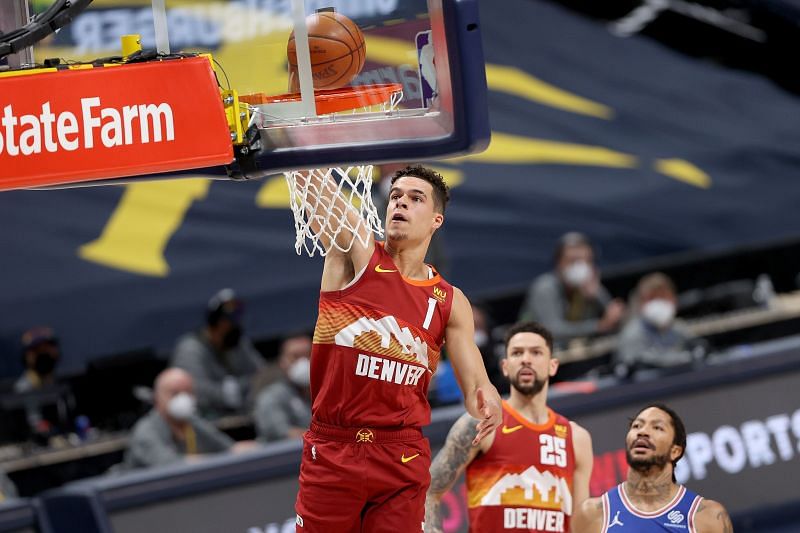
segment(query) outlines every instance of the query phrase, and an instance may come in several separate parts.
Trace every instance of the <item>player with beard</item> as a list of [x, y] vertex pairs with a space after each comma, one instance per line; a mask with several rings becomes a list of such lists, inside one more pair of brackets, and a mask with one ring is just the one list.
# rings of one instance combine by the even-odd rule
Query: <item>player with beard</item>
[[469, 512], [470, 532], [490, 533], [495, 531], [518, 530], [538, 532], [570, 532], [570, 519], [576, 506], [589, 496], [589, 483], [593, 459], [591, 437], [585, 429], [556, 413], [547, 406], [549, 379], [557, 373], [558, 361], [552, 357], [553, 339], [549, 330], [536, 322], [523, 322], [510, 327], [505, 338], [506, 352], [501, 371], [511, 384], [509, 399], [503, 401], [503, 424], [476, 445], [472, 444], [476, 435], [475, 422], [468, 414], [463, 415], [453, 426], [442, 449], [431, 466], [431, 482], [426, 501], [426, 532], [442, 532], [441, 499], [465, 468]]
[[585, 533], [597, 533], [629, 531], [639, 533], [662, 533], [668, 531], [682, 531], [702, 533], [731, 533], [733, 529], [728, 513], [720, 503], [705, 499], [677, 484], [674, 469], [679, 459], [683, 456], [686, 445], [686, 432], [683, 422], [673, 410], [662, 404], [654, 403], [643, 408], [631, 421], [626, 438], [626, 455], [629, 468], [627, 480], [598, 498], [587, 499], [578, 509], [573, 524], [574, 531]]

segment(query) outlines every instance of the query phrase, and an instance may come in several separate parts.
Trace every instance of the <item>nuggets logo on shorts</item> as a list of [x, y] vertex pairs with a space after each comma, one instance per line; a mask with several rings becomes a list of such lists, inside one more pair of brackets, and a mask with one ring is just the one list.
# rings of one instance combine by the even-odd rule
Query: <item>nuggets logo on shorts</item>
[[374, 442], [374, 434], [371, 430], [367, 429], [360, 429], [356, 435], [356, 442], [370, 443]]

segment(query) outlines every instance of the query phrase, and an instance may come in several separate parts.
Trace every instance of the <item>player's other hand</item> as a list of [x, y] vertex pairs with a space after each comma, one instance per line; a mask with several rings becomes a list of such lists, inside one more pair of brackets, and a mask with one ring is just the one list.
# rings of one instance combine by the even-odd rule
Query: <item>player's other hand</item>
[[493, 433], [500, 424], [502, 420], [502, 411], [500, 395], [492, 385], [484, 387], [479, 387], [476, 391], [475, 399], [477, 410], [480, 415], [480, 422], [476, 425], [477, 433], [476, 438], [472, 441], [473, 446], [478, 445], [483, 438]]

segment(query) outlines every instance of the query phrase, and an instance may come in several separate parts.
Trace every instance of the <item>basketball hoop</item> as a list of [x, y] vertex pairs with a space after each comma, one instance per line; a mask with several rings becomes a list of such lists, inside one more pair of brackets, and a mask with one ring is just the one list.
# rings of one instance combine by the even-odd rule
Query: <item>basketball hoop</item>
[[[323, 257], [334, 248], [343, 252], [349, 252], [356, 240], [366, 247], [370, 234], [384, 235], [381, 220], [371, 197], [373, 165], [356, 165], [352, 166], [289, 171], [284, 173], [289, 188], [290, 206], [294, 216], [296, 237], [295, 248], [298, 255], [302, 255], [303, 249], [312, 258], [317, 252]], [[319, 120], [336, 120], [337, 114], [349, 111], [348, 115], [362, 116], [372, 112], [372, 107], [379, 106], [382, 112], [389, 113], [395, 111], [402, 97], [402, 84], [384, 84], [315, 91], [315, 102]], [[272, 97], [263, 97], [259, 111], [265, 114], [264, 108], [270, 105], [300, 101], [300, 94], [289, 94]], [[349, 231], [351, 235], [348, 239], [341, 239], [342, 231]], [[253, 95], [248, 95], [246, 101], [253, 102]], [[306, 123], [301, 119], [298, 124]]]
[[[381, 221], [371, 197], [373, 165], [354, 166], [290, 171], [284, 173], [289, 188], [290, 206], [294, 216], [296, 237], [295, 248], [298, 255], [302, 255], [303, 249], [310, 258], [318, 253], [323, 257], [334, 248], [343, 252], [349, 252], [356, 240], [366, 247], [371, 233], [383, 234]], [[343, 231], [349, 231], [350, 235], [343, 243], [339, 240]], [[348, 212], [357, 215], [348, 219]]]
[[[346, 113], [350, 115], [359, 114], [364, 115], [373, 111], [384, 114], [396, 110], [399, 103], [402, 99], [402, 84], [394, 83], [346, 87], [338, 89], [314, 91], [314, 95], [317, 115], [323, 120], [335, 120], [338, 113]], [[251, 110], [255, 116], [261, 116], [259, 127], [270, 127], [288, 120], [298, 123], [307, 123], [312, 121], [312, 117], [303, 117], [288, 119], [282, 111], [286, 104], [293, 104], [301, 101], [301, 93], [289, 93], [273, 96], [269, 96], [262, 93], [256, 93], [239, 96], [240, 101], [251, 105]]]

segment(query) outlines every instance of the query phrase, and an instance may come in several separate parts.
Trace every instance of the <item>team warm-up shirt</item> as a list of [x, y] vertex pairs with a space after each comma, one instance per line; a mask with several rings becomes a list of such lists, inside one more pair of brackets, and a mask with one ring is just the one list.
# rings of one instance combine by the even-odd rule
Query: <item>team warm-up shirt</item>
[[403, 277], [381, 243], [376, 243], [375, 250], [364, 270], [351, 285], [342, 290], [321, 292], [311, 362], [312, 418], [317, 421], [343, 427], [367, 427], [380, 428], [427, 425], [430, 421], [430, 409], [427, 394], [431, 376], [436, 369], [452, 305], [453, 287], [434, 271], [429, 280], [412, 280]]
[[666, 532], [679, 533], [693, 533], [697, 531], [694, 524], [694, 518], [702, 497], [680, 485], [674, 498], [662, 508], [651, 512], [640, 511], [630, 502], [625, 493], [623, 485], [621, 484], [603, 495], [602, 499], [604, 516], [602, 533], [611, 532], [662, 533]]
[[505, 531], [568, 532], [573, 509], [572, 490], [575, 465], [571, 426], [566, 418], [548, 409], [549, 419], [542, 425], [533, 424], [503, 401], [503, 424], [497, 428], [492, 445], [486, 453], [479, 454], [468, 466], [466, 472], [470, 529], [474, 533], [488, 533]]

